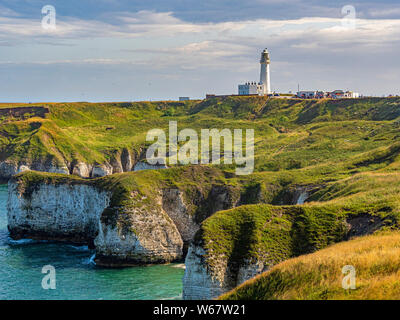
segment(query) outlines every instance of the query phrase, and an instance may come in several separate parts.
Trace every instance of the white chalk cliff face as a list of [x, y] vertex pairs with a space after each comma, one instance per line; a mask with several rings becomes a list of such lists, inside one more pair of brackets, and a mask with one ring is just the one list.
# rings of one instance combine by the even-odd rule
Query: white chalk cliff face
[[208, 300], [219, 296], [229, 290], [217, 277], [212, 275], [209, 272], [207, 267], [204, 262], [205, 251], [201, 246], [190, 245], [185, 261], [185, 271], [183, 281], [183, 300]]
[[54, 173], [69, 174], [69, 168], [65, 165], [56, 165], [49, 163], [48, 164], [39, 162], [35, 163], [18, 163], [14, 161], [8, 160], [0, 162], [0, 179], [4, 180], [8, 180], [14, 175], [18, 173], [27, 171], [32, 170]]
[[4, 161], [0, 162], [0, 178], [4, 179], [8, 179], [10, 178], [18, 172], [18, 168], [17, 164], [11, 161]]
[[73, 168], [73, 169], [72, 173], [83, 178], [89, 178], [93, 169], [92, 166], [85, 164], [87, 163], [79, 162]]
[[8, 226], [11, 236], [16, 239], [25, 238], [30, 238], [52, 240], [64, 240], [79, 243], [87, 243], [93, 241], [98, 232], [98, 222], [101, 214], [108, 205], [110, 200], [110, 194], [106, 192], [102, 192], [91, 186], [85, 185], [58, 185], [44, 184], [39, 186], [28, 196], [24, 196], [18, 189], [18, 183], [9, 181], [9, 194], [7, 211], [8, 213]]
[[94, 166], [92, 170], [91, 177], [94, 178], [101, 177], [109, 175], [113, 173], [113, 169], [111, 165], [107, 164], [101, 164], [103, 165], [98, 165]]
[[[103, 214], [100, 220], [99, 234], [95, 241], [96, 251], [96, 262], [101, 265], [111, 267], [125, 265], [155, 263], [164, 263], [174, 261], [182, 258], [183, 238], [178, 227], [174, 222], [175, 215], [170, 216], [171, 211], [167, 212], [162, 206], [164, 196], [162, 192], [155, 190], [154, 195], [156, 206], [148, 206], [146, 202], [147, 198], [134, 191], [131, 195], [129, 207], [113, 209], [107, 209]], [[180, 198], [178, 194], [173, 193], [173, 196]], [[181, 216], [185, 215], [187, 211], [182, 211]], [[181, 205], [185, 208], [184, 204]]]
[[[149, 210], [134, 209], [128, 217], [123, 217], [126, 212], [117, 213], [110, 219], [103, 217], [99, 223], [99, 234], [95, 240], [96, 254], [95, 262], [99, 265], [110, 267], [117, 267], [141, 264], [162, 263], [171, 262], [182, 258], [182, 250], [183, 242], [178, 230], [173, 222], [165, 213]], [[115, 223], [109, 220], [116, 219]]]
[[293, 204], [302, 205], [303, 205], [310, 196], [310, 187], [304, 186], [306, 187], [297, 187], [294, 192], [294, 195]]
[[61, 162], [57, 164], [52, 163], [44, 160], [42, 161], [31, 162], [19, 161], [8, 159], [0, 162], [0, 180], [6, 181], [16, 174], [22, 172], [30, 170], [45, 172], [67, 174], [67, 175], [72, 174], [84, 178], [96, 178], [118, 173], [135, 171], [161, 169], [168, 168], [164, 165], [150, 165], [145, 162], [143, 158], [146, 154], [142, 150], [136, 151], [125, 148], [113, 154], [110, 160], [103, 163], [86, 163], [81, 161], [77, 162]]
[[[199, 230], [200, 224], [196, 222], [195, 215], [190, 213], [181, 190], [173, 187], [160, 190], [154, 190], [153, 201], [157, 204], [153, 206], [148, 206], [146, 197], [140, 195], [136, 192], [132, 192], [130, 199], [130, 205], [125, 208], [107, 208], [103, 213], [100, 220], [99, 234], [95, 241], [96, 253], [96, 262], [101, 265], [110, 267], [146, 263], [163, 263], [181, 259], [194, 235]], [[223, 194], [227, 199], [230, 192], [217, 189], [213, 194], [219, 197]]]
[[93, 245], [96, 249], [96, 262], [100, 265], [111, 267], [153, 263], [165, 263], [174, 261], [182, 258], [183, 239], [174, 222], [162, 208], [162, 192], [154, 192], [157, 199], [157, 206], [153, 207], [147, 205], [145, 197], [132, 193], [130, 206], [126, 208], [110, 208], [111, 192], [102, 191], [88, 183], [59, 184], [43, 183], [36, 184], [30, 193], [20, 190], [18, 181], [10, 180], [9, 185], [8, 212], [8, 227], [11, 237], [15, 239], [29, 238], [34, 239], [63, 241]]
[[188, 209], [183, 198], [183, 193], [178, 189], [163, 189], [162, 202], [163, 209], [172, 220], [178, 229], [183, 241], [187, 244], [192, 240], [195, 234], [199, 229], [199, 224], [195, 223], [194, 215], [189, 214]]
[[[115, 173], [119, 173], [131, 171], [137, 171], [149, 169], [155, 169], [166, 168], [161, 166], [151, 166], [141, 162], [132, 167], [128, 158], [127, 163], [124, 167], [117, 163], [112, 166], [111, 164], [107, 163], [93, 165], [81, 162], [71, 166], [71, 173], [83, 178], [94, 178], [106, 176]], [[70, 170], [67, 165], [58, 165], [38, 163], [23, 163], [19, 164], [11, 160], [8, 160], [0, 162], [0, 179], [7, 180], [18, 173], [32, 170], [44, 172], [65, 174], [70, 175]]]
[[150, 170], [165, 169], [168, 167], [165, 165], [151, 165], [145, 162], [139, 162], [134, 166], [134, 170], [132, 171]]
[[185, 272], [183, 280], [183, 300], [208, 300], [213, 299], [231, 290], [237, 286], [259, 274], [268, 270], [272, 266], [266, 265], [260, 261], [253, 262], [247, 261], [240, 267], [236, 274], [232, 274], [230, 271], [226, 261], [222, 258], [220, 264], [212, 269], [207, 265], [204, 258], [206, 253], [204, 249], [200, 246], [192, 243], [188, 251], [185, 261]]

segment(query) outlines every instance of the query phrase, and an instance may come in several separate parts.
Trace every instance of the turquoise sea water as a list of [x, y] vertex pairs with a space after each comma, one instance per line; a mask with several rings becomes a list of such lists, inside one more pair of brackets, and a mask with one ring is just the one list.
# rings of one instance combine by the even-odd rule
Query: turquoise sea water
[[[91, 259], [95, 253], [86, 247], [77, 247], [72, 245], [44, 242], [35, 242], [27, 240], [14, 241], [9, 238], [7, 228], [6, 206], [7, 196], [7, 186], [0, 184], [0, 299], [66, 299], [70, 300], [80, 299], [129, 300], [152, 299], [180, 299], [182, 290], [182, 279], [184, 270], [175, 264], [144, 267], [136, 267], [120, 269], [106, 269], [95, 266]], [[44, 290], [41, 285], [44, 275], [41, 272], [44, 265], [51, 265], [55, 267], [56, 273], [56, 290]]]

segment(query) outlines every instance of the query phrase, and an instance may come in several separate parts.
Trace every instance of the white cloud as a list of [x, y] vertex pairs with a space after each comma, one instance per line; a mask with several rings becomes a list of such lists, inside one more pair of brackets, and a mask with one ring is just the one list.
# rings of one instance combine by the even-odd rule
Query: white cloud
[[[357, 19], [355, 29], [349, 29], [342, 26], [342, 20], [338, 18], [306, 18], [287, 20], [256, 19], [233, 22], [201, 23], [186, 22], [177, 18], [170, 12], [140, 11], [132, 14], [122, 12], [117, 14], [108, 22], [70, 18], [60, 18], [57, 22], [57, 29], [54, 33], [42, 30], [40, 20], [24, 19], [20, 17], [0, 17], [0, 65], [12, 68], [31, 64], [40, 68], [49, 68], [56, 66], [90, 68], [89, 75], [96, 66], [117, 70], [129, 69], [139, 73], [153, 74], [155, 80], [161, 76], [171, 80], [178, 79], [183, 74], [191, 80], [201, 78], [206, 89], [209, 85], [210, 78], [218, 79], [228, 77], [220, 88], [235, 88], [237, 81], [256, 80], [258, 71], [258, 56], [261, 49], [266, 46], [272, 51], [274, 86], [293, 89], [300, 81], [310, 88], [324, 85], [328, 89], [338, 86], [345, 80], [349, 82], [351, 77], [347, 76], [355, 65], [360, 78], [353, 80], [367, 83], [375, 91], [375, 83], [371, 83], [370, 62], [373, 58], [379, 63], [389, 65], [388, 55], [400, 51], [400, 19]], [[376, 77], [395, 84], [396, 72], [385, 78], [386, 69], [377, 69]], [[394, 71], [400, 68], [396, 58], [396, 64], [390, 66]], [[79, 81], [88, 82], [84, 74]], [[43, 48], [51, 52], [44, 55]], [[194, 88], [201, 88], [198, 82]], [[385, 87], [383, 80], [379, 85]], [[360, 90], [361, 84], [354, 89]]]
[[377, 9], [369, 10], [368, 13], [370, 17], [375, 18], [386, 18], [390, 17], [399, 16], [400, 14], [400, 8], [393, 7], [391, 8]]
[[[356, 30], [347, 29], [342, 26], [341, 19], [327, 18], [304, 18], [292, 20], [273, 20], [263, 19], [233, 22], [207, 23], [195, 23], [185, 22], [173, 16], [172, 12], [165, 12], [161, 13], [149, 11], [141, 11], [132, 14], [122, 13], [114, 17], [114, 24], [93, 20], [85, 20], [73, 18], [62, 20], [57, 20], [57, 31], [46, 31], [41, 28], [41, 21], [14, 17], [0, 17], [0, 40], [5, 41], [10, 39], [29, 42], [33, 39], [67, 39], [100, 38], [110, 37], [117, 38], [157, 37], [200, 36], [204, 39], [202, 43], [203, 48], [207, 49], [206, 40], [225, 41], [232, 39], [264, 39], [264, 43], [270, 41], [274, 42], [285, 41], [289, 39], [298, 39], [308, 42], [314, 39], [324, 38], [327, 42], [331, 41], [340, 43], [342, 39], [364, 40], [369, 43], [373, 42], [377, 44], [398, 37], [400, 28], [400, 19], [385, 20], [375, 20], [357, 19]], [[185, 50], [199, 50], [198, 44], [188, 45]]]
[[[357, 19], [355, 30], [342, 27], [342, 19], [326, 18], [304, 18], [292, 20], [275, 20], [261, 19], [250, 21], [211, 23], [195, 23], [185, 22], [177, 18], [170, 12], [140, 11], [132, 14], [122, 13], [115, 15], [113, 24], [93, 20], [69, 19], [57, 21], [57, 30], [50, 32], [42, 29], [40, 21], [11, 17], [0, 17], [0, 45], [17, 45], [40, 41], [47, 44], [66, 44], [65, 40], [85, 41], [104, 38], [121, 39], [140, 38], [149, 41], [153, 44], [129, 50], [121, 50], [121, 56], [108, 56], [107, 40], [103, 43], [105, 56], [89, 57], [86, 48], [82, 48], [84, 59], [69, 58], [67, 52], [61, 59], [41, 61], [36, 61], [31, 57], [31, 63], [53, 64], [66, 63], [131, 64], [148, 64], [155, 68], [161, 68], [175, 65], [184, 68], [223, 66], [229, 67], [239, 62], [246, 64], [246, 56], [264, 46], [275, 48], [287, 47], [296, 52], [310, 52], [314, 55], [318, 52], [361, 52], [367, 49], [372, 52], [393, 45], [400, 40], [400, 19], [384, 20], [375, 20]], [[126, 52], [131, 52], [137, 56], [126, 58]], [[101, 52], [103, 48], [98, 48], [96, 52]], [[77, 50], [81, 48], [78, 41]], [[11, 56], [6, 63], [12, 61]]]

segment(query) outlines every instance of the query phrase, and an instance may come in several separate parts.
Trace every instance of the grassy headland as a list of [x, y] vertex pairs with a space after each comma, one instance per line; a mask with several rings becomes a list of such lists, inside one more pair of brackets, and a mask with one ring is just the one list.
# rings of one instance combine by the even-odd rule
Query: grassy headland
[[[114, 154], [125, 148], [138, 151], [150, 144], [145, 139], [147, 131], [156, 128], [167, 129], [169, 121], [178, 121], [178, 129], [191, 128], [199, 132], [203, 128], [232, 129], [242, 129], [251, 128], [255, 130], [255, 172], [275, 172], [285, 170], [307, 169], [325, 177], [332, 172], [349, 171], [348, 165], [356, 164], [357, 157], [368, 157], [368, 153], [394, 144], [399, 135], [400, 122], [396, 121], [400, 114], [400, 98], [375, 98], [351, 100], [326, 100], [268, 99], [263, 97], [229, 97], [199, 101], [177, 102], [97, 103], [60, 103], [39, 105], [48, 109], [50, 113], [38, 114], [33, 111], [22, 116], [4, 115], [1, 120], [0, 141], [0, 161], [7, 159], [30, 162], [50, 159], [55, 163], [66, 164], [74, 162], [99, 163], [110, 161]], [[366, 163], [359, 160], [360, 167], [354, 170], [362, 170]], [[393, 156], [397, 155], [399, 151], [393, 150]], [[225, 169], [233, 171], [233, 165]], [[9, 107], [19, 109], [15, 105]]]
[[[194, 212], [199, 209], [194, 200], [199, 193], [206, 199], [212, 185], [228, 185], [239, 198], [239, 207], [218, 212], [204, 221], [195, 240], [206, 249], [205, 262], [212, 268], [223, 261], [234, 272], [245, 261], [261, 259], [271, 265], [280, 264], [268, 273], [232, 293], [229, 297], [259, 299], [302, 298], [353, 298], [370, 296], [362, 289], [347, 294], [337, 290], [336, 273], [329, 273], [341, 263], [350, 264], [345, 255], [353, 245], [355, 249], [354, 263], [364, 272], [360, 282], [374, 279], [376, 265], [378, 278], [384, 275], [387, 269], [374, 260], [363, 265], [356, 264], [363, 259], [362, 252], [371, 245], [371, 251], [380, 249], [374, 242], [397, 250], [394, 244], [398, 234], [367, 238], [322, 249], [335, 243], [352, 237], [377, 231], [398, 229], [400, 214], [400, 98], [376, 98], [331, 100], [268, 99], [264, 97], [229, 97], [187, 102], [154, 102], [98, 104], [84, 103], [48, 104], [42, 105], [50, 111], [44, 114], [31, 113], [20, 116], [6, 116], [1, 120], [0, 139], [0, 160], [32, 161], [47, 159], [60, 163], [84, 162], [89, 163], [103, 163], [125, 148], [141, 152], [150, 144], [144, 140], [149, 129], [159, 128], [167, 130], [169, 121], [178, 121], [178, 129], [191, 128], [198, 132], [202, 129], [255, 129], [255, 172], [247, 176], [234, 176], [235, 165], [203, 166], [178, 166], [171, 169], [118, 174], [93, 180], [54, 174], [24, 173], [18, 177], [28, 192], [39, 181], [50, 178], [53, 183], [87, 183], [113, 192], [112, 207], [128, 206], [133, 191], [151, 207], [154, 190], [175, 186], [181, 190]], [[304, 206], [290, 206], [288, 199], [298, 187], [309, 188], [311, 196]], [[279, 264], [283, 261], [321, 249], [314, 256], [305, 256]], [[330, 256], [325, 263], [317, 254]], [[313, 285], [303, 284], [311, 276]], [[387, 284], [394, 292], [398, 292], [394, 284]], [[393, 274], [389, 272], [387, 279], [392, 279]], [[320, 264], [312, 263], [319, 258]], [[389, 262], [391, 257], [387, 248]], [[333, 255], [338, 252], [337, 260]]]
[[[388, 232], [371, 236], [360, 237], [347, 242], [336, 244], [312, 254], [301, 256], [278, 264], [269, 271], [258, 276], [246, 282], [237, 288], [220, 297], [220, 299], [233, 300], [324, 300], [332, 299], [337, 300], [400, 300], [400, 232]], [[341, 284], [346, 274], [342, 274], [342, 268], [347, 265], [355, 267], [355, 289], [344, 289]]]

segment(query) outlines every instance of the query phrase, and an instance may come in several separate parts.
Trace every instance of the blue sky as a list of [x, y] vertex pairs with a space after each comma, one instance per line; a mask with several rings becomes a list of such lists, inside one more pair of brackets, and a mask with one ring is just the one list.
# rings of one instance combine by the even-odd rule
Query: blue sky
[[[225, 94], [236, 93], [238, 83], [258, 80], [260, 51], [267, 46], [271, 53], [272, 89], [281, 92], [296, 91], [298, 83], [302, 89], [317, 89], [324, 90], [345, 89], [354, 90], [366, 95], [400, 94], [399, 81], [400, 63], [398, 57], [400, 46], [400, 3], [396, 1], [348, 1], [254, 0], [250, 1], [222, 0], [213, 1], [171, 0], [146, 1], [102, 0], [36, 1], [0, 0], [0, 102], [78, 101], [122, 101], [176, 99], [180, 96], [202, 98], [207, 93]], [[57, 15], [57, 30], [44, 30], [41, 25], [42, 15], [41, 10], [44, 5], [54, 5]], [[354, 6], [356, 17], [354, 28], [341, 10], [347, 5]]]

